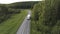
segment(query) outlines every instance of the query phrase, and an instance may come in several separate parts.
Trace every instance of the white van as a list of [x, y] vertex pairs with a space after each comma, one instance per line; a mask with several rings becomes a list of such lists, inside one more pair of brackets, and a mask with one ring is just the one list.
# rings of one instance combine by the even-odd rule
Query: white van
[[29, 13], [27, 16], [27, 20], [30, 20], [31, 15]]

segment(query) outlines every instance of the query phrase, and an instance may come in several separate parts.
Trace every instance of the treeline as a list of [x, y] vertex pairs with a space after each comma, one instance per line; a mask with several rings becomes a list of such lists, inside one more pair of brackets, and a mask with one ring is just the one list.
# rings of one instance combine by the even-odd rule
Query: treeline
[[[60, 1], [60, 0], [44, 0], [46, 1], [42, 1], [34, 6], [32, 16], [32, 30], [33, 28], [32, 33], [33, 34], [35, 34], [33, 33], [38, 34], [60, 34], [60, 3], [59, 5]], [[33, 31], [33, 30], [34, 30], [35, 31]]]
[[36, 1], [31, 1], [29, 2], [18, 2], [10, 4], [7, 5], [11, 8], [18, 9], [16, 8], [21, 9], [29, 9], [33, 8], [34, 4], [38, 3], [39, 1], [34, 2]]

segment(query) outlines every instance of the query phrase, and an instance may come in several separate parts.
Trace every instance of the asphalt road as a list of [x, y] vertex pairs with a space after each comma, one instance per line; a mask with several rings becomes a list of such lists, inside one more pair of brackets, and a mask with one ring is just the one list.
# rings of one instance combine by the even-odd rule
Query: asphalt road
[[[30, 34], [30, 21], [29, 19], [28, 21], [26, 16], [22, 24], [18, 30], [16, 34]], [[28, 16], [30, 14], [31, 16], [31, 10], [27, 10], [28, 12]]]

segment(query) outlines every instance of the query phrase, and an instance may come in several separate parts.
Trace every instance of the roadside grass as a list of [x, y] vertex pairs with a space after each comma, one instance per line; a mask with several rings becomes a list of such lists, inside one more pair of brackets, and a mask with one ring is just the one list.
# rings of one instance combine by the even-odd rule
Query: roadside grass
[[0, 34], [16, 34], [17, 31], [19, 27], [23, 21], [27, 14], [27, 11], [21, 11], [21, 13], [12, 15], [11, 18], [10, 18], [2, 23], [0, 25]]

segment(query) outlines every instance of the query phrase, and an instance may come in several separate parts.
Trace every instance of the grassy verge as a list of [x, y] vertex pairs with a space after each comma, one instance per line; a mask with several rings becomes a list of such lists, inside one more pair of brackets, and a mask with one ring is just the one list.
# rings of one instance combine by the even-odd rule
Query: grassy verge
[[12, 15], [10, 19], [7, 20], [0, 24], [0, 34], [16, 34], [16, 32], [24, 19], [26, 17], [27, 13], [27, 11], [21, 11], [21, 13], [19, 14]]

